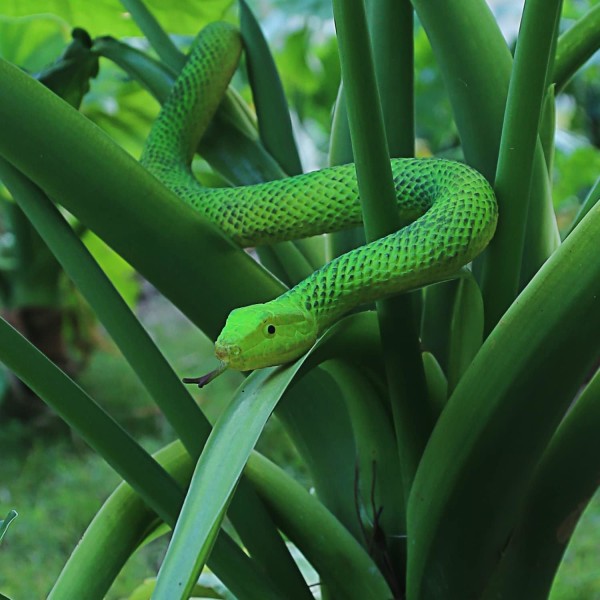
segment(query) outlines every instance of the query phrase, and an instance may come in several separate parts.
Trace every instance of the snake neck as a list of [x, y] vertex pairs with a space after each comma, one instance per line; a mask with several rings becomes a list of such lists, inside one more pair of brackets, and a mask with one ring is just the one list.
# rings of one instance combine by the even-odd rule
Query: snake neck
[[[361, 305], [398, 293], [413, 290], [449, 278], [483, 250], [493, 235], [497, 220], [497, 207], [493, 191], [483, 176], [465, 165], [439, 160], [418, 160], [420, 171], [428, 171], [431, 176], [428, 189], [419, 193], [428, 197], [429, 209], [418, 219], [394, 233], [344, 254], [328, 263], [282, 296], [301, 305], [314, 316], [320, 332], [344, 314]], [[409, 177], [409, 187], [414, 187], [414, 177]]]

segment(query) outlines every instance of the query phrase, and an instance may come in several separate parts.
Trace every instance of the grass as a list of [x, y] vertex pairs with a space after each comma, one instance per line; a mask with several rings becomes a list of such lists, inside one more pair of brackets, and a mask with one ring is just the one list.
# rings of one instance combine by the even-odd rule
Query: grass
[[[15, 507], [20, 516], [11, 526], [0, 548], [0, 592], [15, 600], [32, 600], [45, 598], [66, 560], [94, 514], [119, 481], [110, 468], [75, 436], [65, 435], [63, 430], [41, 435], [13, 422], [3, 424], [0, 434], [0, 515]], [[143, 388], [117, 351], [107, 342], [94, 356], [81, 379], [82, 385], [128, 428], [151, 452], [173, 439], [173, 433], [157, 411]], [[213, 367], [210, 343], [162, 298], [154, 296], [140, 308], [141, 318], [171, 363], [182, 376], [203, 373]], [[578, 526], [556, 581], [550, 600], [600, 600], [600, 573], [597, 567], [600, 553], [600, 494], [597, 494]], [[107, 598], [111, 600], [127, 597], [146, 578], [156, 574], [166, 548], [166, 539], [158, 539], [135, 554], [120, 575]], [[260, 449], [293, 472], [294, 476], [308, 485], [308, 477], [286, 435], [274, 419], [258, 444]], [[223, 409], [223, 398], [229, 398], [241, 379], [236, 373], [228, 373], [214, 382], [208, 389], [196, 392], [197, 397], [211, 420]]]

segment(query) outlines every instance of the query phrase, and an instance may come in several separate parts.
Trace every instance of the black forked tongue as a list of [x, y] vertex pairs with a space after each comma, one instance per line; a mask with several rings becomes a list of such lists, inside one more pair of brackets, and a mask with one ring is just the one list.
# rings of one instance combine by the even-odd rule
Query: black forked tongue
[[218, 368], [202, 376], [194, 378], [183, 378], [183, 384], [196, 384], [200, 388], [205, 386], [221, 374], [227, 369], [227, 364], [222, 363]]

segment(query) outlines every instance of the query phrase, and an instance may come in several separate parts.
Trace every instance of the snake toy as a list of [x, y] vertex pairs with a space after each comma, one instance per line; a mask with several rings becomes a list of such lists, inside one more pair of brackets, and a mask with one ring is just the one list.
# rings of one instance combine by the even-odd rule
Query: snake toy
[[[185, 380], [203, 386], [227, 368], [244, 371], [286, 363], [303, 355], [330, 324], [353, 308], [383, 297], [425, 286], [448, 278], [482, 251], [493, 236], [497, 220], [497, 206], [493, 190], [484, 177], [472, 168], [458, 162], [433, 159], [392, 159], [391, 164], [402, 228], [396, 232], [338, 257], [274, 300], [233, 310], [215, 344], [215, 353], [220, 362], [219, 368], [204, 377]], [[176, 195], [206, 216], [236, 242], [245, 247], [296, 239], [355, 226], [361, 222], [361, 209], [354, 164], [347, 164], [261, 184], [226, 188], [205, 188], [192, 176], [191, 161], [198, 141], [210, 122], [236, 68], [242, 51], [240, 33], [230, 24], [218, 22], [206, 27], [199, 35], [151, 131], [141, 159], [142, 164]]]

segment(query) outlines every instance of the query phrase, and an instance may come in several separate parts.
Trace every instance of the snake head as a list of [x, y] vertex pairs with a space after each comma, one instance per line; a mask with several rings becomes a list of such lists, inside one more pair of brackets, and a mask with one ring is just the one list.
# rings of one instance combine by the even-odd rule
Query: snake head
[[268, 303], [252, 305], [233, 310], [228, 317], [225, 325], [215, 344], [215, 351], [217, 358], [229, 367], [236, 370], [247, 371], [285, 363], [291, 361], [305, 353], [316, 341], [318, 331], [314, 316], [296, 304], [279, 299]]

